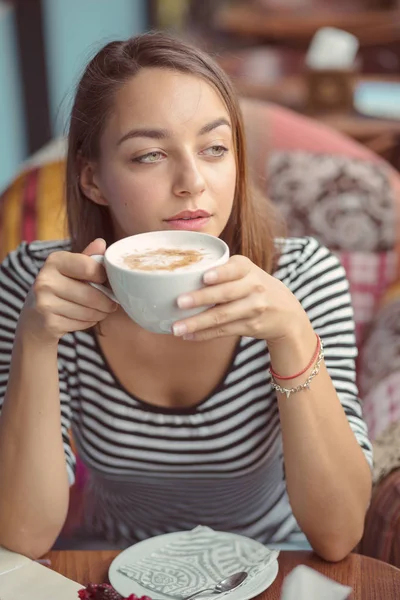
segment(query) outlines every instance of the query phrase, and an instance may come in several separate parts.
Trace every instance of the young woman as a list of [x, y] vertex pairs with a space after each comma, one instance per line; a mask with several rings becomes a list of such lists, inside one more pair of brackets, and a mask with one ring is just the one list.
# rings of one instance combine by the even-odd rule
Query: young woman
[[[70, 430], [86, 472], [84, 532], [122, 548], [150, 536], [205, 524], [216, 529], [239, 532], [267, 544], [308, 542], [324, 559], [339, 560], [351, 551], [360, 539], [371, 490], [371, 449], [357, 394], [354, 366], [356, 355], [353, 316], [346, 276], [337, 259], [314, 239], [285, 239], [277, 236], [275, 215], [270, 204], [252, 191], [247, 176], [243, 127], [237, 100], [228, 79], [207, 54], [162, 34], [154, 33], [106, 45], [89, 64], [78, 86], [70, 123], [66, 191], [70, 241], [24, 243], [3, 262], [0, 271], [0, 496], [0, 545], [31, 556], [40, 556], [52, 546], [65, 521], [76, 462], [70, 441]], [[176, 300], [180, 306], [216, 305], [198, 316], [176, 323], [172, 335], [156, 335], [142, 329], [104, 295], [86, 283], [105, 281], [105, 272], [89, 255], [103, 253], [107, 245], [123, 236], [184, 226], [224, 238], [232, 254], [228, 264], [209, 272], [203, 289]], [[199, 209], [207, 217], [196, 220]], [[183, 212], [193, 220], [182, 222]]]

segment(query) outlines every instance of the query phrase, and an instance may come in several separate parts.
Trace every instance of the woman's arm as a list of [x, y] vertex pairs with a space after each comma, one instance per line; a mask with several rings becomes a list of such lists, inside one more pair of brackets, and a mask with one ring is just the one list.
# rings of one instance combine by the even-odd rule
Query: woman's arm
[[[310, 389], [293, 394], [288, 398], [283, 394], [278, 393], [278, 399], [283, 439], [285, 470], [288, 493], [294, 516], [315, 550], [325, 559], [335, 561], [342, 559], [354, 548], [362, 537], [365, 515], [371, 496], [371, 471], [363, 452], [350, 426], [324, 362], [322, 362], [320, 371], [310, 384]], [[315, 350], [316, 336], [309, 322], [305, 321], [298, 330], [279, 341], [269, 345], [273, 370], [283, 376], [289, 376], [298, 372], [307, 365]], [[312, 369], [296, 379], [279, 382], [283, 387], [291, 388], [304, 383]]]
[[40, 344], [26, 333], [17, 330], [14, 346], [7, 390], [0, 419], [0, 545], [35, 559], [49, 550], [60, 532], [67, 514], [69, 498], [69, 486], [61, 430], [57, 352], [57, 344]]
[[[67, 514], [69, 495], [69, 483], [73, 477], [74, 462], [68, 439], [69, 417], [69, 402], [66, 369], [58, 365], [58, 348], [60, 339], [65, 345], [67, 333], [89, 328], [106, 318], [117, 307], [107, 296], [83, 282], [90, 281], [102, 283], [105, 277], [102, 267], [87, 256], [65, 252], [52, 252], [36, 269], [30, 256], [33, 248], [25, 248], [10, 255], [0, 267], [0, 406], [4, 398], [0, 421], [0, 545], [35, 558], [50, 548], [61, 530]], [[83, 253], [104, 253], [105, 241], [95, 240]]]
[[[352, 550], [362, 535], [365, 515], [371, 492], [371, 474], [367, 459], [371, 457], [371, 448], [362, 416], [355, 379], [355, 364], [356, 352], [353, 314], [345, 271], [336, 257], [312, 238], [288, 240], [274, 278], [242, 256], [233, 256], [227, 264], [212, 270], [204, 277], [207, 287], [177, 299], [180, 307], [213, 306], [206, 311], [174, 325], [174, 333], [190, 340], [199, 341], [230, 335], [246, 336], [266, 340], [274, 371], [285, 377], [298, 373], [308, 364], [316, 349], [315, 329], [325, 343], [325, 358], [318, 375], [310, 382], [310, 389], [291, 395], [278, 398], [282, 424], [284, 457], [288, 491], [294, 515], [316, 551], [327, 560], [338, 560]], [[282, 387], [289, 388], [305, 383], [311, 368], [298, 379], [280, 382]]]

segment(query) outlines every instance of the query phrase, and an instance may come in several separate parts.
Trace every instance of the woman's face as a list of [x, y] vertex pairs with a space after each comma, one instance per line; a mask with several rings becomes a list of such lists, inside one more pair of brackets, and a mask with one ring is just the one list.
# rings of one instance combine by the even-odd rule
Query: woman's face
[[100, 141], [100, 159], [94, 169], [93, 181], [97, 192], [90, 195], [93, 200], [109, 207], [116, 238], [149, 231], [180, 229], [195, 230], [219, 236], [225, 227], [231, 212], [235, 190], [236, 168], [231, 125], [229, 114], [217, 92], [207, 83], [198, 77], [158, 68], [145, 68], [123, 86], [116, 95], [113, 110]]

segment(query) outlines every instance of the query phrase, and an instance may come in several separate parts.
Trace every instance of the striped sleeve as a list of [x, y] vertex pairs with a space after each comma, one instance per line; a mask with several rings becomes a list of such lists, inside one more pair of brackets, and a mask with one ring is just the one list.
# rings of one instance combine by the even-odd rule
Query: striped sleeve
[[[8, 255], [0, 265], [0, 411], [4, 400], [10, 369], [13, 343], [19, 316], [28, 293], [41, 267], [44, 263], [46, 253], [41, 248], [39, 242], [29, 245], [24, 242], [14, 251]], [[61, 409], [61, 430], [66, 459], [66, 466], [70, 484], [74, 483], [75, 458], [72, 451], [69, 438], [70, 416], [67, 374], [59, 359], [59, 378]]]
[[338, 258], [313, 238], [302, 238], [303, 247], [298, 252], [297, 260], [292, 263], [293, 269], [290, 275], [290, 288], [299, 300], [307, 313], [315, 332], [319, 334], [324, 346], [325, 363], [351, 428], [369, 463], [372, 467], [372, 446], [368, 436], [368, 429], [363, 417], [362, 406], [358, 393], [355, 364], [357, 356], [354, 317], [348, 282], [345, 271]]

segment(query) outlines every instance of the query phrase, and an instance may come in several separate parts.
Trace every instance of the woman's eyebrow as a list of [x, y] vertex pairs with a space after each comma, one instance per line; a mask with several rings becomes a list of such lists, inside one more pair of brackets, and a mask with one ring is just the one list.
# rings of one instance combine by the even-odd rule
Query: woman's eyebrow
[[131, 130], [118, 140], [117, 145], [119, 145], [125, 141], [129, 139], [136, 138], [141, 138], [164, 139], [169, 138], [170, 134], [167, 130], [163, 129], [155, 129], [142, 128], [136, 129]]
[[[160, 129], [140, 128], [131, 130], [121, 137], [117, 143], [118, 146], [125, 141], [129, 139], [136, 138], [148, 138], [160, 140], [165, 139], [171, 137], [171, 133], [165, 129]], [[198, 135], [203, 135], [210, 132], [219, 127], [224, 125], [230, 128], [231, 126], [229, 121], [225, 118], [221, 117], [203, 126], [198, 133]]]
[[225, 125], [231, 128], [231, 124], [230, 123], [226, 118], [222, 117], [221, 117], [207, 124], [201, 128], [198, 134], [199, 135], [203, 135], [210, 132], [220, 126]]

